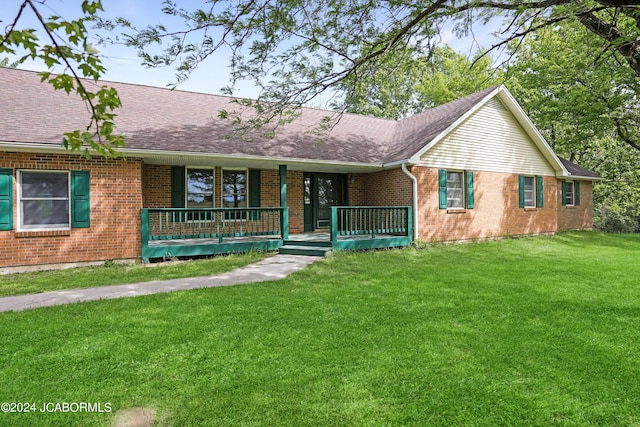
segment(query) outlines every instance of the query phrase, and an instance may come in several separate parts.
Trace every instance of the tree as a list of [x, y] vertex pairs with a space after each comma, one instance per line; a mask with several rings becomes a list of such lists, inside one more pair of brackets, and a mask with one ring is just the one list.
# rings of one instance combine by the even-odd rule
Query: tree
[[[567, 21], [575, 21], [599, 38], [600, 44], [588, 47], [594, 59], [610, 54], [640, 78], [640, 11], [633, 1], [607, 0], [420, 0], [416, 1], [340, 0], [234, 0], [205, 2], [206, 8], [182, 9], [175, 1], [165, 0], [164, 13], [184, 20], [183, 27], [175, 30], [157, 24], [138, 30], [125, 18], [98, 21], [100, 28], [113, 29], [124, 27], [125, 35], [118, 40], [138, 49], [147, 66], [176, 65], [178, 83], [216, 51], [226, 48], [230, 51], [231, 82], [227, 92], [232, 93], [237, 80], [251, 80], [262, 90], [258, 100], [239, 100], [240, 107], [254, 107], [256, 115], [244, 123], [242, 114], [221, 112], [221, 116], [231, 118], [241, 125], [255, 128], [265, 124], [285, 122], [296, 116], [296, 108], [328, 92], [334, 92], [337, 107], [346, 108], [350, 97], [339, 94], [342, 82], [366, 76], [368, 68], [397, 58], [403, 60], [412, 57], [398, 54], [408, 49], [429, 52], [436, 43], [445, 24], [453, 25], [458, 33], [468, 33], [475, 23], [483, 24], [496, 17], [505, 19], [499, 34], [503, 36], [489, 48], [489, 52], [505, 47], [511, 41]], [[31, 9], [37, 16], [51, 42], [40, 42], [31, 30], [18, 31], [12, 24], [0, 43], [0, 50], [21, 46], [33, 57], [41, 57], [48, 65], [58, 62], [66, 63], [71, 74], [51, 79], [54, 86], [78, 93], [92, 108], [92, 124], [95, 131], [70, 134], [70, 145], [75, 146], [80, 142], [92, 143], [91, 136], [104, 136], [108, 143], [113, 136], [113, 110], [118, 104], [117, 94], [103, 90], [92, 93], [84, 87], [75, 70], [90, 78], [98, 78], [104, 70], [97, 57], [86, 52], [86, 21], [95, 18], [102, 7], [100, 1], [82, 1], [83, 18], [71, 22], [54, 16], [46, 20], [39, 15], [36, 0], [24, 0], [17, 19], [25, 8]], [[67, 44], [59, 44], [51, 34], [59, 29]], [[157, 54], [151, 48], [161, 44], [166, 47]]]
[[[313, 100], [323, 93], [348, 88], [357, 89], [357, 79], [370, 77], [376, 68], [390, 70], [389, 79], [400, 86], [408, 83], [402, 72], [411, 69], [413, 57], [404, 53], [409, 51], [430, 53], [445, 24], [454, 25], [458, 33], [468, 33], [474, 23], [485, 23], [496, 17], [504, 18], [504, 23], [499, 33], [504, 36], [489, 48], [489, 52], [505, 47], [511, 41], [521, 41], [526, 35], [569, 21], [576, 22], [596, 36], [600, 43], [587, 47], [594, 61], [605, 55], [615, 57], [620, 66], [640, 77], [640, 10], [630, 2], [614, 0], [548, 0], [530, 1], [508, 0], [421, 0], [417, 1], [331, 0], [320, 2], [309, 0], [239, 0], [210, 2], [207, 8], [187, 9], [179, 7], [176, 1], [167, 0], [163, 9], [166, 14], [183, 19], [185, 27], [175, 30], [158, 25], [137, 30], [125, 18], [100, 23], [106, 28], [124, 27], [126, 34], [121, 41], [136, 48], [148, 66], [176, 64], [178, 82], [188, 78], [190, 72], [219, 49], [230, 48], [231, 80], [228, 92], [233, 93], [234, 83], [240, 80], [252, 80], [262, 91], [257, 101], [241, 103], [243, 107], [256, 107], [259, 114], [245, 124], [250, 128], [280, 118], [278, 114]], [[346, 109], [352, 97], [338, 95], [334, 106], [341, 110]], [[152, 53], [150, 49], [162, 42], [166, 47], [163, 52]], [[241, 122], [241, 115], [233, 115], [236, 121]]]
[[[64, 134], [63, 144], [71, 150], [84, 150], [85, 155], [89, 156], [89, 147], [106, 156], [114, 156], [118, 148], [124, 146], [124, 137], [114, 133], [115, 111], [121, 104], [116, 90], [107, 86], [96, 87], [90, 85], [82, 77], [98, 81], [105, 71], [95, 48], [89, 43], [86, 23], [92, 20], [102, 8], [100, 0], [92, 1], [84, 0], [81, 5], [82, 16], [75, 20], [66, 20], [60, 16], [43, 17], [38, 7], [46, 1], [26, 0], [20, 4], [14, 20], [6, 27], [4, 35], [0, 35], [0, 53], [23, 55], [16, 62], [17, 66], [29, 58], [42, 60], [49, 68], [59, 65], [64, 65], [64, 72], [57, 75], [47, 72], [40, 73], [43, 82], [46, 81], [56, 89], [63, 90], [68, 94], [73, 93], [86, 103], [91, 113], [87, 127], [83, 130], [71, 130]], [[31, 28], [20, 29], [19, 25], [24, 13], [32, 11], [48, 40], [40, 40], [35, 29]]]
[[612, 231], [639, 231], [640, 205], [640, 153], [637, 149], [638, 131], [638, 112], [640, 108], [640, 83], [630, 68], [620, 67], [615, 55], [603, 55], [595, 62], [584, 46], [600, 45], [602, 41], [576, 23], [563, 23], [559, 28], [542, 30], [527, 37], [515, 53], [508, 72], [510, 88], [537, 127], [558, 153], [598, 173], [607, 180], [594, 188], [595, 220], [599, 227]]
[[[392, 119], [399, 119], [446, 103], [478, 91], [498, 84], [501, 78], [499, 73], [491, 67], [491, 58], [480, 53], [473, 61], [446, 45], [435, 47], [429, 54], [409, 48], [367, 68], [357, 76], [351, 76], [343, 81], [340, 86], [346, 94], [347, 111]], [[409, 58], [398, 60], [397, 55], [405, 55]]]

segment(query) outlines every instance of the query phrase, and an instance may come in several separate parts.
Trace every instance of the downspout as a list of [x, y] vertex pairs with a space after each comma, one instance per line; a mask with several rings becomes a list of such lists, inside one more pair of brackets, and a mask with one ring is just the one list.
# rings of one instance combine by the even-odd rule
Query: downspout
[[418, 183], [417, 179], [406, 167], [407, 162], [402, 162], [401, 166], [403, 173], [409, 177], [412, 181], [413, 193], [413, 226], [414, 234], [413, 239], [417, 240], [419, 236], [418, 219]]

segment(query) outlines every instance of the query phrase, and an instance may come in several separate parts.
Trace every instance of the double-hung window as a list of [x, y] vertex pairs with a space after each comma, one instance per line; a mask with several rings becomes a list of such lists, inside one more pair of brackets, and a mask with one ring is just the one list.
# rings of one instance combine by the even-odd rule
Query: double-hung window
[[19, 171], [18, 175], [19, 219], [19, 229], [26, 230], [69, 229], [71, 224], [70, 209], [70, 187], [69, 172], [41, 171]]
[[464, 191], [463, 172], [453, 172], [447, 171], [447, 185], [446, 189], [447, 195], [447, 208], [454, 209], [460, 209], [464, 208]]
[[576, 206], [580, 205], [580, 183], [572, 181], [562, 181], [562, 206]]
[[519, 208], [543, 208], [543, 176], [533, 176], [521, 175], [518, 180], [519, 186]]
[[474, 208], [474, 187], [473, 172], [469, 171], [455, 171], [443, 169], [439, 171], [439, 209], [461, 210]]
[[[247, 191], [248, 187], [247, 176], [247, 170], [230, 170], [224, 169], [222, 172], [222, 208], [248, 208]], [[229, 211], [225, 212], [225, 219], [230, 220], [246, 219], [246, 211]]]
[[566, 182], [564, 194], [565, 196], [565, 205], [570, 206], [574, 206], [575, 203], [574, 182]]
[[536, 192], [535, 177], [531, 176], [524, 176], [524, 208], [532, 208], [536, 207]]
[[187, 208], [214, 208], [214, 173], [213, 169], [196, 169], [188, 168], [186, 176], [187, 202]]
[[247, 170], [223, 170], [222, 175], [223, 180], [222, 187], [222, 204], [223, 208], [244, 208], [248, 207], [247, 194]]

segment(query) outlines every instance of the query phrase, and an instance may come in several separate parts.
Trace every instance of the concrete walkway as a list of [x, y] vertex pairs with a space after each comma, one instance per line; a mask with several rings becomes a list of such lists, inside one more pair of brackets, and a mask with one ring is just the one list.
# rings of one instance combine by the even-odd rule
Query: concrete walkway
[[134, 284], [57, 291], [0, 298], [0, 312], [15, 311], [86, 301], [105, 299], [111, 299], [210, 287], [227, 286], [260, 282], [279, 280], [323, 258], [320, 257], [285, 255], [278, 254], [267, 258], [256, 263], [219, 275], [213, 276], [156, 281]]

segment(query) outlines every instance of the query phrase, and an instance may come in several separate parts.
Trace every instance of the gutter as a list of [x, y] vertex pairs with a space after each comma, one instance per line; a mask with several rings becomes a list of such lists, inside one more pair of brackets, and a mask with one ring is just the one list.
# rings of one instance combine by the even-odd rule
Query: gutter
[[401, 167], [404, 174], [408, 176], [412, 180], [413, 194], [413, 227], [414, 233], [413, 240], [417, 240], [419, 236], [418, 219], [419, 218], [418, 211], [418, 184], [417, 179], [406, 167], [408, 161], [401, 162]]

